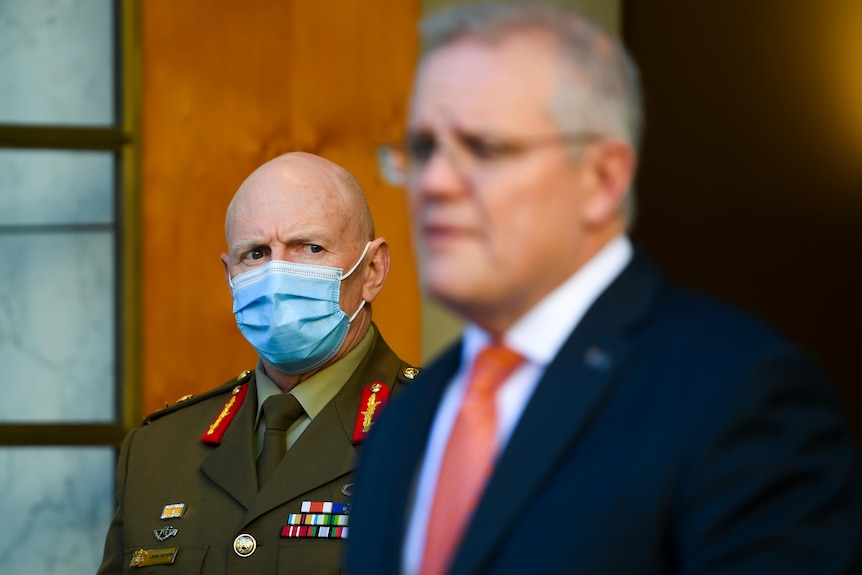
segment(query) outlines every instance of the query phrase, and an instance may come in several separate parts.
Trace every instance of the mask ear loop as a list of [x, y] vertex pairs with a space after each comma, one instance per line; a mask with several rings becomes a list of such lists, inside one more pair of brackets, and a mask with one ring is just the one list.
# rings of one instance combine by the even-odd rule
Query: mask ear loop
[[[341, 277], [341, 281], [342, 281], [352, 274], [364, 259], [369, 247], [371, 242], [367, 242], [359, 259], [350, 270], [346, 274]], [[355, 312], [348, 318], [348, 323], [352, 323], [352, 322], [362, 309], [367, 302], [363, 299], [361, 303]]]
[[371, 242], [369, 240], [366, 244], [360, 257], [349, 271], [341, 277], [341, 281], [345, 280], [348, 277], [352, 274], [363, 261], [368, 250]]
[[361, 303], [357, 309], [352, 316], [349, 317], [348, 322], [349, 323], [351, 323], [362, 309], [366, 303], [366, 301], [362, 299]]

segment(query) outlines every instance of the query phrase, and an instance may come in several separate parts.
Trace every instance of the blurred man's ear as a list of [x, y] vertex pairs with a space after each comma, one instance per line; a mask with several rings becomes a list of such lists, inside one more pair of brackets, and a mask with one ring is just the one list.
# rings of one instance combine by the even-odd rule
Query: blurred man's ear
[[362, 289], [362, 297], [366, 302], [371, 303], [378, 295], [382, 289], [388, 275], [390, 267], [390, 252], [388, 243], [384, 238], [380, 237], [372, 241], [368, 249], [368, 254], [366, 258], [367, 263], [364, 270], [364, 281]]
[[609, 139], [595, 143], [588, 151], [591, 181], [593, 190], [585, 205], [584, 216], [589, 224], [601, 225], [621, 212], [624, 201], [631, 188], [635, 170], [636, 158], [632, 146], [623, 140]]

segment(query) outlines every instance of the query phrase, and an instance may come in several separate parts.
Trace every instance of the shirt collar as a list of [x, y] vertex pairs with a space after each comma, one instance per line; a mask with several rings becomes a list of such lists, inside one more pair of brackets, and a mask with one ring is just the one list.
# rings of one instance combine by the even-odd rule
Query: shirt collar
[[[313, 419], [340, 390], [356, 369], [361, 361], [370, 350], [374, 339], [374, 329], [370, 326], [359, 343], [343, 357], [300, 383], [289, 392], [296, 397], [309, 418]], [[258, 413], [255, 425], [259, 423], [263, 403], [267, 397], [283, 392], [265, 372], [262, 362], [259, 358], [255, 370], [257, 390]]]
[[[504, 343], [529, 361], [541, 366], [548, 366], [590, 307], [630, 262], [634, 251], [631, 242], [626, 235], [619, 235], [612, 240], [571, 276], [551, 292], [516, 322], [503, 336]], [[472, 358], [491, 340], [491, 336], [472, 322], [466, 326], [463, 339], [464, 358]]]

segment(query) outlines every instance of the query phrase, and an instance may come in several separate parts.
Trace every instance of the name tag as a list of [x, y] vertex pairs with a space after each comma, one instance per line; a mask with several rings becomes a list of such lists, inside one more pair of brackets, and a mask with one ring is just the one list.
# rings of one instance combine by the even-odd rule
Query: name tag
[[178, 551], [178, 547], [170, 548], [146, 549], [139, 549], [134, 552], [130, 562], [130, 567], [140, 568], [141, 567], [157, 565], [169, 565], [174, 563]]

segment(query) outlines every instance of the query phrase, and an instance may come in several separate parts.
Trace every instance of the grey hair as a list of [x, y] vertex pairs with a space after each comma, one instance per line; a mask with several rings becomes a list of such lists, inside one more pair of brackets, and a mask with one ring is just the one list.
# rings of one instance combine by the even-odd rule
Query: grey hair
[[[555, 96], [548, 112], [563, 132], [590, 132], [622, 139], [628, 142], [637, 153], [640, 147], [643, 127], [643, 105], [637, 66], [622, 45], [591, 22], [570, 10], [549, 4], [480, 2], [460, 5], [431, 14], [419, 23], [422, 42], [420, 61], [438, 49], [463, 39], [468, 39], [492, 46], [513, 35], [528, 33], [541, 33], [557, 43], [560, 51], [560, 58]], [[630, 189], [621, 211], [630, 222], [634, 217], [634, 191]]]

